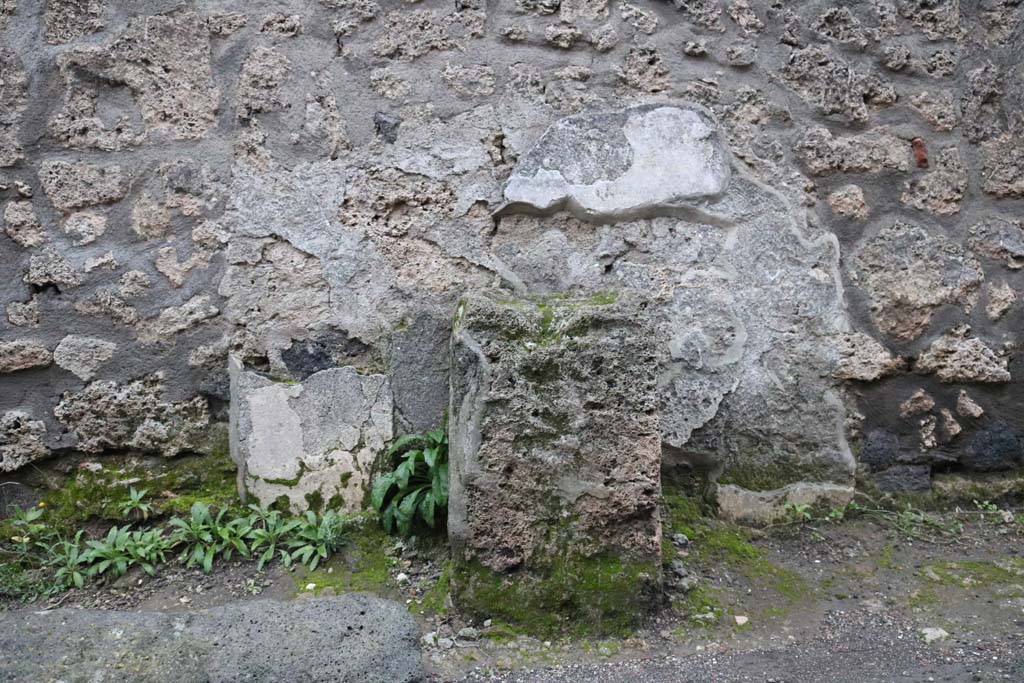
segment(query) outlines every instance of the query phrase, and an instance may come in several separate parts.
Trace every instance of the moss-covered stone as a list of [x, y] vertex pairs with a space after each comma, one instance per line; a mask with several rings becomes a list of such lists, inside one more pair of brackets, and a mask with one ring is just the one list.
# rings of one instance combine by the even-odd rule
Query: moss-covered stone
[[224, 451], [208, 456], [187, 456], [176, 458], [110, 456], [81, 463], [68, 474], [55, 471], [40, 472], [34, 484], [40, 489], [40, 497], [46, 510], [46, 522], [54, 527], [72, 530], [81, 527], [91, 520], [123, 521], [121, 507], [129, 498], [129, 489], [146, 490], [146, 501], [154, 505], [154, 515], [172, 515], [186, 513], [194, 502], [202, 502], [217, 509], [240, 508], [241, 502], [237, 492], [236, 467]]
[[803, 464], [780, 458], [776, 460], [757, 461], [753, 459], [741, 463], [727, 464], [716, 482], [721, 485], [735, 485], [751, 491], [773, 491], [798, 482], [814, 482], [829, 481], [831, 473], [828, 468], [818, 464]]
[[660, 584], [660, 567], [655, 563], [631, 560], [608, 555], [589, 557], [571, 557], [555, 560], [543, 567], [533, 566], [529, 572], [497, 573], [475, 562], [457, 563], [453, 568], [453, 599], [457, 608], [466, 615], [480, 619], [496, 619], [535, 637], [625, 636], [641, 623], [654, 607]]
[[[813, 593], [806, 581], [796, 573], [773, 564], [761, 549], [751, 543], [749, 529], [710, 516], [708, 507], [701, 499], [685, 492], [671, 483], [665, 483], [663, 492], [664, 556], [667, 564], [676, 555], [669, 540], [673, 534], [683, 533], [691, 540], [689, 562], [711, 566], [728, 566], [730, 570], [770, 589], [788, 601], [795, 601]], [[705, 591], [693, 597], [697, 601], [707, 600], [713, 602], [713, 594]]]
[[999, 560], [958, 560], [941, 562], [925, 566], [921, 571], [921, 576], [927, 581], [935, 584], [949, 586], [961, 586], [966, 588], [985, 587], [1010, 584], [1017, 585], [1024, 583], [1024, 559], [1010, 556]]
[[451, 562], [445, 564], [436, 582], [428, 589], [424, 593], [420, 599], [410, 604], [410, 611], [416, 614], [431, 614], [442, 615], [448, 613], [448, 603], [451, 591], [452, 569]]
[[392, 588], [389, 568], [395, 564], [395, 557], [387, 551], [393, 546], [393, 541], [380, 527], [375, 517], [371, 515], [360, 515], [351, 519], [348, 524], [349, 538], [345, 548], [314, 571], [299, 570], [295, 575], [296, 590], [304, 590], [307, 585], [315, 584], [314, 592], [319, 594], [327, 590], [337, 594], [357, 591], [388, 595]]

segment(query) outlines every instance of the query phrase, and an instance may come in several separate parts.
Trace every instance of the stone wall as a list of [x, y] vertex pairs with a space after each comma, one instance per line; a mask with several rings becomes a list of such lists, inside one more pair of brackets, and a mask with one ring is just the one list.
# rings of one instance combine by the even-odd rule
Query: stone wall
[[[538, 293], [656, 285], [673, 324], [662, 414], [663, 447], [669, 461], [706, 467], [723, 484], [743, 490], [774, 489], [806, 479], [847, 485], [857, 459], [885, 488], [927, 487], [931, 467], [991, 471], [1017, 466], [1023, 460], [1020, 332], [1024, 323], [1024, 88], [1019, 55], [1024, 46], [1024, 7], [1014, 0], [867, 0], [850, 2], [746, 0], [420, 0], [203, 1], [199, 0], [0, 0], [0, 471], [11, 471], [61, 452], [139, 450], [167, 455], [212, 449], [227, 414], [229, 352], [271, 377], [292, 382], [340, 364], [389, 378], [395, 432], [436, 426], [448, 401], [448, 339], [455, 302], [468, 289], [495, 286]], [[566, 149], [537, 147], [544, 132], [573, 115], [688, 102], [709, 115], [732, 173], [726, 202], [708, 210], [707, 187], [667, 211], [554, 197], [547, 206], [508, 181], [548, 167], [531, 150], [628, 149], [585, 131], [615, 131], [592, 118]], [[628, 172], [630, 160], [612, 155], [599, 178]]]

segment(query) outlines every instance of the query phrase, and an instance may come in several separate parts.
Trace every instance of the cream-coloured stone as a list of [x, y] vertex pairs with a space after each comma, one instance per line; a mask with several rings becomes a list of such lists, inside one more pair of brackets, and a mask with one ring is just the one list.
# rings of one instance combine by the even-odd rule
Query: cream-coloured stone
[[50, 455], [50, 451], [46, 444], [47, 429], [44, 422], [34, 419], [26, 412], [19, 410], [10, 410], [0, 415], [0, 472], [12, 472], [32, 462], [43, 459]]
[[940, 412], [942, 419], [942, 425], [946, 435], [950, 439], [954, 438], [962, 432], [962, 428], [948, 408], [943, 408]]
[[211, 303], [211, 297], [207, 295], [196, 295], [180, 306], [165, 308], [156, 318], [147, 320], [140, 325], [138, 331], [138, 339], [144, 344], [148, 345], [160, 343], [173, 343], [173, 336], [218, 315], [221, 311]]
[[77, 441], [76, 449], [96, 454], [113, 449], [133, 449], [149, 452], [157, 452], [169, 458], [184, 452], [209, 452], [211, 438], [210, 417], [206, 399], [200, 396], [177, 402], [166, 401], [163, 396], [167, 388], [164, 373], [158, 372], [134, 381], [122, 383], [101, 380], [91, 381], [80, 393], [65, 392], [53, 413]]
[[1005, 281], [998, 283], [988, 283], [986, 288], [988, 301], [985, 308], [987, 317], [992, 321], [996, 321], [1003, 317], [1013, 306], [1017, 300], [1017, 294], [1011, 285]]
[[811, 126], [797, 142], [796, 151], [812, 176], [820, 176], [838, 172], [855, 173], [878, 173], [886, 171], [908, 171], [910, 167], [910, 145], [884, 128], [869, 133], [836, 137], [824, 126]]
[[68, 217], [63, 224], [63, 231], [75, 240], [74, 244], [78, 246], [90, 244], [105, 233], [107, 228], [107, 220], [105, 216], [90, 212], [77, 212]]
[[929, 415], [922, 418], [919, 422], [919, 445], [921, 452], [925, 452], [936, 447], [938, 443], [936, 432], [938, 421], [934, 415]]
[[34, 295], [29, 301], [23, 302], [17, 301], [9, 303], [6, 307], [6, 314], [8, 322], [12, 325], [18, 327], [37, 327], [40, 321], [40, 317], [37, 299]]
[[136, 202], [132, 210], [132, 228], [139, 236], [148, 239], [155, 239], [163, 237], [171, 230], [171, 215], [167, 207], [153, 198], [150, 194], [144, 193]]
[[918, 389], [914, 394], [900, 405], [900, 417], [907, 417], [928, 412], [933, 409], [935, 405], [934, 399], [923, 389]]
[[983, 415], [985, 411], [975, 400], [971, 398], [965, 389], [961, 389], [958, 397], [956, 409], [958, 414], [963, 417], [969, 417], [977, 419]]
[[844, 506], [853, 500], [855, 491], [853, 487], [826, 483], [810, 483], [798, 482], [779, 489], [767, 491], [752, 491], [732, 484], [724, 485], [716, 485], [716, 499], [719, 516], [728, 520], [765, 524], [787, 519], [789, 506], [805, 505], [829, 509]]
[[984, 272], [977, 258], [957, 243], [919, 225], [899, 219], [887, 219], [880, 230], [868, 236], [856, 249], [848, 265], [852, 281], [870, 297], [872, 319], [880, 330], [902, 341], [915, 339], [927, 328], [936, 309], [945, 304], [960, 304], [967, 313], [972, 309], [984, 278]]
[[29, 340], [17, 340], [8, 342], [0, 342], [0, 374], [4, 374], [32, 368], [45, 367], [52, 363], [52, 355], [49, 349], [41, 343]]
[[31, 201], [25, 200], [9, 202], [4, 209], [3, 214], [4, 230], [10, 238], [22, 247], [31, 248], [43, 243], [48, 239], [45, 232], [33, 210]]
[[109, 361], [117, 348], [117, 344], [105, 340], [77, 335], [68, 335], [62, 339], [54, 351], [53, 355], [55, 363], [60, 367], [71, 372], [81, 379], [87, 381], [94, 377], [98, 369]]
[[869, 211], [862, 188], [854, 183], [839, 188], [828, 195], [828, 203], [833, 213], [840, 216], [862, 220], [868, 216]]
[[1002, 383], [1011, 381], [1007, 357], [996, 353], [980, 339], [971, 335], [969, 326], [961, 326], [951, 330], [934, 341], [919, 357], [914, 367], [915, 371], [921, 374], [933, 373], [943, 382], [973, 382]]
[[69, 162], [62, 160], [48, 160], [41, 163], [40, 178], [46, 194], [54, 206], [60, 211], [66, 213], [89, 206], [112, 203], [124, 197], [128, 189], [128, 180], [119, 165], [99, 165], [82, 162]]
[[901, 198], [902, 202], [912, 207], [938, 215], [950, 215], [959, 212], [961, 204], [968, 182], [967, 171], [960, 158], [959, 150], [955, 147], [940, 150], [936, 156], [935, 170], [918, 179], [911, 180], [906, 183]]
[[239, 466], [240, 492], [253, 496], [260, 505], [269, 505], [282, 496], [286, 497], [293, 512], [304, 512], [316, 500], [332, 503], [332, 508], [348, 512], [361, 512], [371, 481], [371, 473], [378, 457], [392, 437], [393, 403], [387, 377], [382, 375], [359, 375], [353, 367], [332, 368], [315, 373], [298, 383], [277, 383], [244, 368], [238, 357], [230, 356], [229, 373], [231, 378], [230, 439], [232, 457]]
[[911, 97], [910, 101], [913, 108], [937, 131], [950, 131], [959, 124], [961, 115], [960, 106], [956, 94], [948, 90], [934, 91], [924, 91]]
[[892, 355], [881, 343], [869, 336], [862, 333], [843, 334], [837, 341], [839, 360], [833, 376], [839, 379], [867, 381], [873, 381], [902, 370], [907, 366], [903, 359]]

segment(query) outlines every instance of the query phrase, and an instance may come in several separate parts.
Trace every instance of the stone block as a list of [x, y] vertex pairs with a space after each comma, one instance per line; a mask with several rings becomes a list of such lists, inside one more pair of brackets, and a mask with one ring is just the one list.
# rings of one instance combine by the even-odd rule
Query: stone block
[[245, 369], [240, 360], [232, 356], [229, 360], [230, 390], [230, 448], [232, 457], [239, 469], [239, 491], [262, 505], [268, 505], [283, 497], [292, 513], [325, 507], [346, 512], [359, 512], [371, 482], [371, 471], [380, 453], [392, 438], [393, 401], [388, 379], [385, 375], [361, 375], [352, 367], [334, 367], [314, 373], [299, 383], [276, 382], [257, 372]]
[[557, 632], [566, 624], [608, 633], [622, 630], [641, 616], [660, 577], [660, 413], [657, 380], [664, 344], [654, 310], [646, 299], [632, 292], [594, 294], [590, 297], [546, 296], [519, 299], [501, 291], [468, 293], [459, 303], [452, 338], [452, 391], [450, 413], [451, 496], [449, 507], [449, 535], [456, 564], [454, 602], [469, 613], [523, 623], [539, 631]]
[[261, 600], [239, 602], [186, 613], [73, 609], [44, 611], [12, 610], [0, 614], [0, 677], [9, 681], [103, 680], [112, 683], [149, 683], [172, 680], [181, 683], [244, 681], [299, 681], [309, 683], [415, 683], [425, 680], [418, 644], [419, 631], [415, 621], [402, 604], [363, 594], [351, 594], [337, 597], [287, 601]]

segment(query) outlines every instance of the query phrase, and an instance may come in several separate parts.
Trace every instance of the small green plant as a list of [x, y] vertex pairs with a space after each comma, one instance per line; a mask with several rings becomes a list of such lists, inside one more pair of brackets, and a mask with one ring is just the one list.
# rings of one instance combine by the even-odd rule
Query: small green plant
[[446, 426], [422, 434], [411, 434], [401, 437], [391, 446], [386, 455], [394, 469], [376, 477], [371, 494], [371, 505], [380, 513], [383, 526], [389, 532], [396, 528], [401, 535], [408, 536], [411, 532], [415, 521], [419, 520], [431, 529], [442, 528], [447, 508], [449, 487], [448, 445]]
[[347, 539], [343, 519], [333, 511], [329, 511], [318, 518], [314, 512], [308, 510], [304, 517], [300, 518], [300, 522], [290, 543], [290, 561], [297, 560], [311, 571], [316, 569], [317, 565], [345, 545]]
[[[124, 575], [134, 565], [151, 575], [174, 554], [188, 567], [198, 566], [208, 573], [218, 557], [229, 560], [236, 554], [247, 558], [254, 555], [260, 570], [270, 561], [278, 558], [287, 568], [298, 562], [314, 570], [347, 542], [346, 519], [332, 510], [319, 515], [311, 511], [298, 518], [253, 505], [249, 505], [249, 514], [229, 519], [226, 508], [216, 513], [204, 502], [194, 502], [187, 517], [171, 519], [166, 525], [143, 529], [132, 529], [131, 525], [114, 526], [100, 539], [90, 539], [80, 530], [69, 540], [45, 523], [43, 507], [17, 511], [3, 523], [5, 531], [0, 541], [0, 594], [28, 600], [84, 585], [91, 577]], [[132, 489], [130, 502], [122, 506], [130, 515], [145, 516], [145, 492]]]
[[252, 513], [249, 518], [252, 529], [250, 533], [251, 542], [250, 547], [251, 552], [257, 557], [257, 566], [260, 570], [277, 555], [286, 566], [291, 565], [291, 556], [287, 549], [292, 532], [299, 526], [300, 520], [284, 520], [280, 512], [253, 505], [248, 505]]
[[[248, 517], [239, 517], [219, 525], [214, 529], [219, 551], [225, 560], [230, 560], [234, 552], [245, 558], [250, 557], [250, 549], [247, 543], [252, 538], [253, 526], [252, 519]], [[222, 516], [218, 516], [217, 523]]]
[[1001, 512], [999, 506], [987, 500], [983, 501], [973, 500], [973, 503], [978, 511], [984, 514], [997, 514]]
[[785, 504], [783, 509], [788, 519], [793, 522], [807, 522], [813, 520], [812, 506], [808, 504], [797, 504], [789, 502]]
[[44, 511], [41, 506], [25, 509], [16, 508], [10, 522], [10, 526], [14, 532], [10, 539], [15, 553], [21, 559], [27, 559], [41, 551], [49, 551], [51, 535], [45, 522], [41, 521]]
[[133, 485], [129, 491], [129, 499], [123, 502], [118, 506], [122, 517], [136, 519], [147, 520], [153, 511], [153, 506], [144, 500], [147, 493], [146, 488], [138, 492]]
[[174, 540], [164, 534], [163, 529], [156, 528], [144, 531], [140, 530], [132, 531], [129, 536], [126, 549], [133, 565], [138, 565], [150, 576], [155, 575], [155, 567], [166, 562], [166, 554], [173, 548]]
[[89, 540], [86, 544], [88, 548], [85, 561], [89, 565], [88, 576], [102, 575], [109, 572], [116, 577], [125, 574], [134, 561], [129, 549], [129, 545], [131, 532], [129, 526], [121, 527], [113, 526], [104, 540]]
[[847, 506], [839, 506], [831, 509], [828, 513], [826, 519], [833, 523], [837, 523], [841, 522], [846, 518], [847, 510]]
[[84, 533], [80, 530], [75, 535], [72, 540], [60, 539], [49, 548], [48, 566], [55, 568], [54, 579], [56, 589], [64, 589], [73, 587], [80, 588], [84, 586], [86, 576], [88, 572], [88, 559], [82, 549], [81, 537]]
[[213, 559], [220, 549], [219, 533], [224, 514], [222, 510], [214, 520], [208, 504], [196, 502], [190, 507], [190, 516], [186, 519], [174, 518], [167, 524], [174, 529], [172, 539], [175, 545], [182, 544], [184, 547], [178, 558], [190, 568], [198, 564], [208, 573], [212, 569]]

